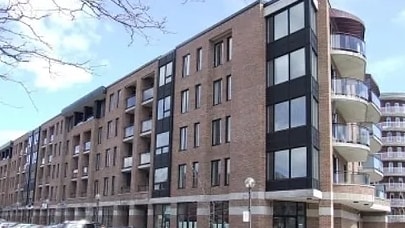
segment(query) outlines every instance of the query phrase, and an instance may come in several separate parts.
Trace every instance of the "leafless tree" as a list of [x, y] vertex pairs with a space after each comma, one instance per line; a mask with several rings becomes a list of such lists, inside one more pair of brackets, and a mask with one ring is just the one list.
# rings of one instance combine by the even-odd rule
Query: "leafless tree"
[[33, 104], [29, 89], [26, 85], [24, 81], [14, 76], [15, 69], [21, 68], [25, 64], [34, 61], [41, 61], [51, 77], [57, 75], [56, 66], [72, 67], [88, 72], [93, 73], [95, 65], [85, 59], [60, 57], [64, 55], [55, 55], [55, 46], [44, 37], [46, 36], [39, 31], [37, 24], [49, 20], [54, 17], [62, 17], [72, 22], [80, 20], [95, 20], [118, 25], [126, 31], [129, 35], [129, 45], [134, 41], [135, 37], [139, 36], [147, 40], [149, 30], [156, 30], [164, 32], [165, 28], [166, 19], [153, 16], [147, 1], [139, 0], [0, 0], [0, 79], [17, 84], [25, 91]]

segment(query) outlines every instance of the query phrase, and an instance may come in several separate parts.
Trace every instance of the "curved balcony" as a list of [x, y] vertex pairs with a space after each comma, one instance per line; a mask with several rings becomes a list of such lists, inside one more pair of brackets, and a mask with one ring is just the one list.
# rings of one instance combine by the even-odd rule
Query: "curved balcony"
[[368, 127], [370, 131], [370, 149], [372, 153], [376, 153], [380, 151], [382, 147], [382, 133], [380, 128], [375, 124], [370, 124]]
[[405, 161], [405, 152], [387, 152], [385, 151], [380, 153], [382, 161]]
[[349, 162], [353, 162], [366, 161], [368, 155], [370, 151], [370, 131], [365, 127], [360, 126], [356, 124], [333, 124], [332, 128], [333, 142], [333, 147], [345, 160]]
[[362, 163], [361, 170], [364, 173], [368, 174], [371, 182], [377, 182], [383, 179], [383, 164], [379, 156], [375, 155], [373, 156], [368, 156], [367, 161]]
[[337, 33], [331, 35], [331, 53], [332, 59], [334, 63], [341, 75], [350, 75], [362, 80], [364, 79], [366, 64], [365, 46], [365, 42], [361, 39], [352, 35], [348, 34], [341, 34]]
[[343, 204], [362, 211], [366, 210], [383, 211], [390, 211], [389, 203], [385, 199], [384, 188], [381, 188], [381, 186], [374, 186], [370, 185], [370, 177], [367, 173], [344, 172], [339, 172], [334, 174], [333, 179], [334, 184], [333, 189], [334, 195], [333, 193], [334, 202]]
[[379, 123], [380, 128], [386, 131], [405, 131], [405, 121], [395, 121], [393, 122], [383, 122]]
[[383, 107], [382, 106], [381, 111], [384, 116], [400, 116], [404, 117], [405, 115], [405, 106], [388, 106], [387, 107]]
[[405, 137], [403, 136], [386, 136], [382, 137], [382, 142], [384, 145], [385, 146], [405, 146]]
[[332, 99], [337, 110], [347, 122], [367, 122], [378, 123], [381, 117], [380, 106], [380, 101], [378, 97], [371, 91], [363, 81], [347, 78], [342, 79], [332, 79]]

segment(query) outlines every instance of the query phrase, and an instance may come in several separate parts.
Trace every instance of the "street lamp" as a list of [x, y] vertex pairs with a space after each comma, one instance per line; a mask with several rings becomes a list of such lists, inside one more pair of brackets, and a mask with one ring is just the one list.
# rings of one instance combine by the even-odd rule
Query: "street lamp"
[[245, 187], [248, 188], [248, 205], [249, 221], [249, 228], [253, 227], [252, 226], [251, 217], [252, 219], [251, 212], [251, 191], [254, 186], [255, 186], [255, 180], [251, 177], [249, 177], [245, 179], [244, 184], [245, 182]]
[[47, 199], [45, 200], [46, 206], [46, 217], [47, 215], [46, 220], [46, 225], [49, 225], [49, 199]]
[[97, 224], [99, 221], [99, 217], [98, 219], [99, 215], [99, 207], [100, 195], [98, 192], [95, 196], [96, 202], [96, 209], [97, 207], [96, 211], [97, 211], [96, 216], [96, 220]]

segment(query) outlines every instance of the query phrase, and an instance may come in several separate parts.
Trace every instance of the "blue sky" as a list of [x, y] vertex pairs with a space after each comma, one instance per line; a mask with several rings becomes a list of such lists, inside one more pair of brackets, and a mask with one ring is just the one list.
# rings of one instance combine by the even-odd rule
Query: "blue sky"
[[[34, 128], [56, 115], [65, 107], [90, 91], [102, 85], [108, 85], [150, 60], [172, 49], [181, 42], [249, 4], [253, 0], [220, 0], [190, 1], [186, 4], [182, 4], [183, 0], [162, 1], [158, 0], [148, 0], [151, 4], [153, 14], [158, 17], [162, 15], [168, 19], [167, 28], [171, 33], [148, 32], [152, 38], [148, 44], [142, 37], [137, 37], [132, 46], [128, 46], [129, 41], [128, 36], [121, 28], [108, 24], [85, 20], [77, 24], [65, 23], [58, 18], [38, 27], [44, 31], [57, 46], [59, 53], [70, 55], [83, 56], [92, 60], [93, 64], [101, 64], [105, 66], [98, 68], [98, 75], [92, 76], [82, 72], [66, 71], [63, 76], [50, 78], [37, 64], [24, 66], [12, 73], [15, 77], [25, 82], [32, 91], [32, 97], [38, 110], [34, 108], [23, 89], [12, 83], [1, 81], [0, 86], [0, 102], [11, 104], [19, 107], [12, 107], [0, 103], [0, 145], [9, 140], [13, 139]], [[381, 4], [381, 0], [331, 0], [331, 6], [351, 12], [361, 18], [366, 23], [366, 44], [368, 63], [367, 69], [379, 83], [381, 91], [405, 91], [405, 83], [401, 69], [405, 61], [405, 41], [405, 1], [392, 1], [388, 4]]]

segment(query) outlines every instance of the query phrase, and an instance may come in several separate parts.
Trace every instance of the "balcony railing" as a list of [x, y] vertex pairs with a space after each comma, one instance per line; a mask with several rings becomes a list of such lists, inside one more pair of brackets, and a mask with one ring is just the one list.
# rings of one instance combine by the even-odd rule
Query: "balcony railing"
[[405, 191], [405, 184], [403, 183], [384, 183], [385, 187], [387, 191]]
[[142, 126], [141, 133], [145, 133], [146, 132], [151, 131], [152, 127], [152, 119], [148, 119], [150, 120], [146, 120], [142, 121]]
[[134, 134], [134, 126], [129, 126], [125, 128], [124, 135], [125, 138], [132, 137]]
[[405, 152], [381, 152], [381, 159], [384, 160], [397, 160], [395, 159], [401, 160], [405, 159]]
[[130, 108], [135, 106], [136, 104], [136, 96], [132, 96], [128, 98], [127, 97], [126, 104], [126, 108]]
[[405, 167], [384, 167], [384, 175], [390, 175], [394, 174], [401, 175], [405, 175]]
[[389, 215], [387, 216], [388, 218], [388, 222], [391, 223], [404, 223], [405, 221], [405, 215]]
[[148, 89], [147, 89], [143, 91], [143, 97], [142, 101], [144, 102], [149, 100], [153, 98], [153, 87]]
[[53, 158], [53, 156], [52, 155], [48, 155], [48, 163], [51, 163]]
[[145, 152], [147, 153], [141, 153], [140, 156], [140, 165], [150, 164], [150, 152]]
[[344, 184], [363, 185], [370, 185], [370, 180], [369, 175], [365, 173], [345, 172], [334, 173], [334, 184]]
[[365, 57], [365, 42], [359, 38], [356, 37], [351, 35], [345, 34], [332, 34], [331, 39], [331, 45], [332, 49], [335, 49], [349, 51], [358, 53]]
[[383, 163], [378, 155], [373, 155], [375, 156], [369, 156], [367, 159], [367, 161], [362, 163], [362, 167], [365, 169], [374, 169], [380, 172], [383, 172]]
[[334, 94], [339, 95], [343, 95], [347, 96], [360, 98], [367, 101], [369, 100], [369, 90], [366, 84], [363, 81], [347, 78], [343, 79], [333, 79], [332, 82], [332, 90]]
[[385, 195], [386, 189], [385, 185], [381, 184], [377, 184], [379, 185], [375, 185], [375, 196], [381, 199], [385, 199], [386, 197]]
[[381, 111], [383, 114], [384, 115], [392, 115], [401, 114], [405, 114], [405, 107], [403, 106], [388, 106], [384, 107], [381, 107]]
[[383, 122], [379, 123], [380, 127], [384, 130], [384, 129], [393, 128], [402, 129], [400, 128], [405, 128], [405, 122], [403, 121], [397, 121], [393, 122]]
[[88, 176], [88, 166], [84, 166], [82, 169], [82, 176]]
[[378, 96], [371, 90], [369, 90], [369, 101], [375, 105], [380, 111], [381, 109], [381, 102]]
[[405, 137], [403, 136], [384, 136], [386, 137], [382, 137], [382, 143], [385, 144], [404, 144], [405, 142]]
[[346, 143], [350, 143], [364, 145], [369, 146], [370, 144], [370, 131], [365, 127], [360, 126], [356, 124], [333, 124], [333, 129], [332, 127], [333, 135], [333, 139], [335, 142]]
[[147, 184], [143, 185], [138, 185], [138, 192], [144, 192], [149, 190], [149, 185]]
[[121, 194], [129, 193], [130, 191], [130, 186], [122, 186], [121, 189]]
[[84, 151], [89, 151], [91, 148], [91, 142], [89, 141], [87, 142], [85, 142], [84, 145]]
[[78, 169], [74, 169], [73, 171], [72, 169], [72, 178], [77, 178], [78, 174]]
[[53, 142], [54, 141], [54, 137], [53, 133], [50, 137], [50, 142]]
[[43, 159], [42, 157], [41, 161], [41, 165], [45, 165], [46, 162], [44, 157]]
[[76, 145], [74, 148], [74, 155], [79, 154], [80, 150], [80, 145]]
[[405, 199], [393, 198], [389, 201], [391, 201], [391, 206], [394, 207], [405, 207]]
[[132, 156], [130, 157], [126, 157], [123, 159], [123, 163], [122, 167], [123, 169], [130, 168], [131, 168], [133, 163], [132, 160], [133, 162]]

